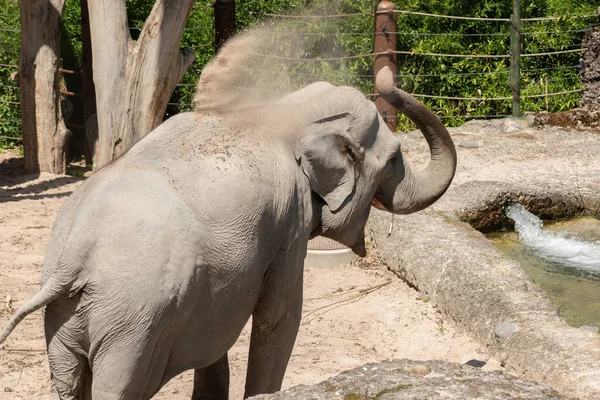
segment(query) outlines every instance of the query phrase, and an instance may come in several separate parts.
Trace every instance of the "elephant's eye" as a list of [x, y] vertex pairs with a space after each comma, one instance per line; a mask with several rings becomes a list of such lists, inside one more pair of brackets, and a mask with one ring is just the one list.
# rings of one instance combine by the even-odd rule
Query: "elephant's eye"
[[397, 148], [397, 149], [390, 154], [387, 160], [385, 167], [385, 171], [388, 173], [394, 173], [395, 171], [398, 167], [398, 163], [402, 163], [402, 155], [399, 144]]
[[400, 145], [398, 145], [397, 149], [391, 154], [390, 155], [387, 162], [388, 165], [395, 165], [400, 159], [402, 155], [400, 147]]

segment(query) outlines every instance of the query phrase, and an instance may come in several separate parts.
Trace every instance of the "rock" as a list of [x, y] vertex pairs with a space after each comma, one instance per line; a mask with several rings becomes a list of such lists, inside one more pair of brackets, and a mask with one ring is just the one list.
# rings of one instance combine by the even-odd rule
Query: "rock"
[[431, 368], [425, 365], [419, 364], [417, 365], [416, 365], [405, 368], [405, 371], [413, 374], [422, 375], [427, 375], [431, 372]]
[[468, 365], [472, 367], [479, 368], [481, 368], [486, 365], [486, 362], [484, 361], [473, 359], [464, 363], [464, 365]]
[[478, 148], [480, 147], [478, 143], [479, 142], [477, 142], [473, 140], [467, 140], [458, 144], [459, 147], [468, 148]]
[[502, 120], [501, 131], [502, 133], [507, 134], [519, 132], [526, 129], [530, 126], [529, 120], [526, 118], [507, 118]]
[[462, 133], [476, 133], [492, 131], [498, 131], [499, 127], [499, 120], [480, 120], [474, 119], [468, 121], [459, 128], [457, 129], [451, 129], [454, 131], [458, 131]]
[[502, 339], [506, 339], [519, 330], [519, 329], [518, 325], [513, 322], [503, 322], [499, 324], [498, 324], [495, 329], [495, 334], [497, 338]]
[[549, 113], [543, 112], [536, 114], [533, 121], [532, 126], [537, 127], [543, 127], [552, 126], [564, 128], [571, 128], [584, 131], [588, 129], [597, 129], [600, 125], [599, 119], [600, 115], [600, 104], [587, 104], [581, 108], [575, 108], [569, 111]]
[[251, 399], [328, 400], [332, 399], [347, 400], [440, 399], [506, 399], [510, 398], [537, 399], [560, 399], [559, 394], [551, 388], [521, 380], [498, 371], [484, 371], [480, 369], [454, 363], [431, 361], [394, 360], [376, 364], [370, 364], [345, 372], [314, 386], [298, 386], [282, 392], [254, 397]]
[[582, 326], [578, 328], [580, 330], [586, 332], [597, 333], [595, 334], [599, 333], [599, 328], [596, 326]]

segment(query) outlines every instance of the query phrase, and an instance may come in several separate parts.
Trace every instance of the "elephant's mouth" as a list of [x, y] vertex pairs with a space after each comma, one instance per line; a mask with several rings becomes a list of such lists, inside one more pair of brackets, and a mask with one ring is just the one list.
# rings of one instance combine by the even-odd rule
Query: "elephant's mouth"
[[[366, 255], [366, 247], [364, 238], [364, 234], [363, 233], [361, 240], [350, 247], [353, 252], [357, 255], [361, 257], [365, 257]], [[389, 211], [378, 199], [374, 197], [372, 200], [371, 205], [376, 208], [389, 212]]]
[[372, 200], [371, 205], [376, 208], [382, 210], [387, 211], [391, 211], [387, 209], [378, 199], [374, 197]]

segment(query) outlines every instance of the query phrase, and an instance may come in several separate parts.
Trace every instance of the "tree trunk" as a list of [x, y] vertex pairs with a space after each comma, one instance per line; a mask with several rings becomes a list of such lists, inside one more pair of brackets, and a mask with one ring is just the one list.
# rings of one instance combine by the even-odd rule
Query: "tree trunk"
[[157, 0], [137, 41], [133, 41], [129, 33], [125, 2], [121, 0], [89, 1], [90, 32], [91, 36], [94, 80], [96, 91], [98, 132], [99, 136], [94, 162], [94, 169], [98, 170], [123, 154], [139, 140], [161, 123], [172, 92], [195, 57], [192, 49], [179, 49], [182, 34], [192, 8], [193, 0]]
[[60, 106], [59, 85], [60, 24], [65, 0], [20, 0], [21, 36], [19, 84], [21, 95], [21, 106], [25, 167], [30, 172], [48, 172], [62, 174], [66, 173], [66, 150], [70, 133], [64, 123]]
[[236, 4], [235, 0], [216, 0], [213, 4], [214, 12], [214, 23], [215, 35], [214, 46], [217, 51], [236, 33]]

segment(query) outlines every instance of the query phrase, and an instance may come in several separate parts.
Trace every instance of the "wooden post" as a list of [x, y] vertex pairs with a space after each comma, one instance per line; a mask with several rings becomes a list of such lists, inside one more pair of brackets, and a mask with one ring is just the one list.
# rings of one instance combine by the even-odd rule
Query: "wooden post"
[[45, 172], [61, 174], [66, 173], [66, 148], [71, 133], [65, 126], [59, 102], [60, 26], [65, 0], [20, 0], [21, 35], [19, 81], [25, 167], [30, 173]]
[[[396, 38], [397, 26], [395, 11], [396, 7], [393, 2], [386, 0], [381, 0], [375, 8], [375, 30], [374, 49], [375, 55], [374, 71], [375, 77], [382, 68], [388, 66], [395, 76], [397, 73], [397, 58], [395, 52], [397, 49]], [[377, 89], [375, 87], [375, 103], [379, 112], [392, 132], [396, 131], [398, 122], [397, 111], [394, 107], [378, 95]]]
[[511, 38], [510, 66], [511, 74], [511, 87], [513, 95], [513, 100], [512, 113], [513, 117], [521, 117], [520, 108], [520, 56], [521, 52], [520, 13], [520, 0], [513, 0], [513, 13], [511, 16], [510, 28]]
[[218, 51], [225, 42], [236, 33], [236, 5], [235, 0], [216, 0], [213, 5], [214, 11], [214, 25], [215, 33], [214, 48]]

